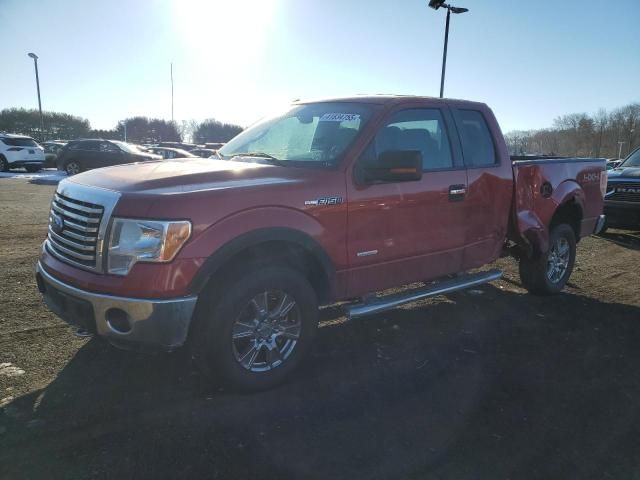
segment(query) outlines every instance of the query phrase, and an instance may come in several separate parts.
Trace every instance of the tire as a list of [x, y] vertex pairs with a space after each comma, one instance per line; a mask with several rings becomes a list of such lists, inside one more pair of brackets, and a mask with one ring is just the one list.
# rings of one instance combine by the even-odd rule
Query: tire
[[28, 166], [24, 168], [26, 168], [27, 172], [32, 173], [33, 173], [41, 171], [42, 167], [36, 166]]
[[1, 155], [0, 156], [0, 172], [5, 172], [9, 170], [9, 165], [5, 157]]
[[549, 251], [534, 258], [521, 258], [519, 264], [519, 271], [521, 280], [525, 288], [531, 293], [541, 295], [550, 295], [558, 293], [563, 289], [571, 274], [575, 263], [576, 249], [576, 238], [572, 227], [566, 224], [559, 224], [552, 228], [549, 238]]
[[79, 163], [75, 160], [70, 160], [64, 165], [64, 169], [68, 176], [72, 176], [82, 172], [82, 169]]
[[191, 341], [192, 355], [198, 367], [207, 379], [215, 384], [221, 383], [235, 390], [248, 392], [269, 389], [283, 382], [295, 369], [308, 351], [316, 332], [318, 311], [316, 294], [306, 278], [295, 269], [284, 266], [251, 265], [247, 267], [224, 283], [225, 287], [218, 291], [212, 284], [203, 293], [204, 301], [198, 305]]

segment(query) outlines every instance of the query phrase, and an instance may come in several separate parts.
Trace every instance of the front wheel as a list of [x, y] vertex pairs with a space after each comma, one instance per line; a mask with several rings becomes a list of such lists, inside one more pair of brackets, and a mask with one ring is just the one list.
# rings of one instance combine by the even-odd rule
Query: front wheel
[[9, 166], [8, 162], [4, 156], [0, 155], [0, 172], [5, 172], [9, 170]]
[[283, 266], [258, 267], [246, 268], [232, 279], [222, 291], [208, 291], [196, 314], [192, 343], [194, 357], [201, 370], [210, 380], [223, 383], [241, 391], [256, 391], [270, 388], [282, 382], [298, 365], [311, 345], [317, 326], [317, 299], [314, 291], [305, 277], [294, 269]]
[[560, 224], [551, 229], [549, 240], [549, 247], [548, 251], [533, 258], [521, 258], [519, 265], [519, 270], [522, 283], [532, 294], [549, 295], [560, 292], [567, 282], [572, 272], [574, 266], [576, 253], [576, 238], [572, 227], [566, 224]]

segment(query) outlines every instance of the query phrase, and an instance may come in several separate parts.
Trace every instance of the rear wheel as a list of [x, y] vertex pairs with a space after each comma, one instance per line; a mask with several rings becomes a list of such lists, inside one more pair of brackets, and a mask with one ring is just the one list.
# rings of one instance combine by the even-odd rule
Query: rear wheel
[[9, 165], [5, 157], [1, 155], [0, 156], [0, 172], [5, 172], [9, 170]]
[[64, 171], [70, 176], [75, 175], [81, 172], [82, 170], [80, 164], [75, 160], [71, 160], [65, 164]]
[[547, 252], [530, 259], [522, 257], [519, 264], [519, 270], [522, 283], [531, 293], [543, 295], [555, 294], [562, 290], [571, 275], [575, 263], [576, 247], [576, 238], [572, 227], [566, 224], [560, 224], [552, 228], [549, 239], [549, 248]]
[[317, 299], [314, 291], [304, 276], [292, 268], [281, 266], [245, 268], [220, 291], [212, 291], [215, 287], [211, 286], [205, 300], [198, 308], [192, 342], [194, 358], [202, 372], [213, 382], [221, 382], [241, 391], [255, 391], [270, 388], [282, 382], [298, 365], [311, 344], [317, 327]]

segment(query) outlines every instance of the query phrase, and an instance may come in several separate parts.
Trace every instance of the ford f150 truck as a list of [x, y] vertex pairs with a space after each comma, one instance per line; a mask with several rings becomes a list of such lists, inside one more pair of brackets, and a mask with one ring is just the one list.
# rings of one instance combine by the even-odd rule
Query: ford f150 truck
[[[51, 204], [50, 221], [37, 270], [37, 283], [50, 309], [69, 322], [106, 338], [116, 345], [158, 347], [169, 350], [188, 345], [204, 373], [246, 391], [267, 388], [285, 379], [307, 351], [316, 331], [318, 306], [342, 301], [350, 319], [372, 314], [415, 300], [454, 291], [500, 278], [499, 270], [468, 273], [508, 252], [519, 260], [522, 282], [532, 293], [551, 294], [562, 289], [573, 270], [577, 241], [602, 227], [603, 196], [607, 179], [604, 161], [581, 159], [511, 161], [494, 113], [483, 103], [407, 96], [373, 96], [294, 103], [287, 111], [249, 127], [218, 151], [218, 159], [188, 159], [110, 167], [81, 174], [61, 181]], [[384, 296], [375, 292], [424, 281], [424, 287]]]

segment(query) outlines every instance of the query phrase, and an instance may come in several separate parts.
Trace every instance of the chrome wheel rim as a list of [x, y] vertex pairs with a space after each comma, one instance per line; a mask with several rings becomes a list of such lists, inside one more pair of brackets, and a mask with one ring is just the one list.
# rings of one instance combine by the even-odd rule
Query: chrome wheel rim
[[79, 166], [76, 162], [72, 162], [68, 164], [67, 163], [66, 169], [67, 173], [71, 175], [74, 175], [79, 173]]
[[570, 254], [570, 246], [568, 241], [565, 237], [560, 237], [552, 244], [547, 260], [547, 277], [550, 282], [557, 283], [562, 279], [568, 269]]
[[241, 311], [233, 325], [232, 332], [232, 348], [235, 359], [245, 369], [254, 372], [262, 372], [274, 369], [281, 365], [291, 356], [300, 338], [302, 325], [300, 310], [294, 298], [285, 292], [277, 290], [266, 290], [254, 296]]

